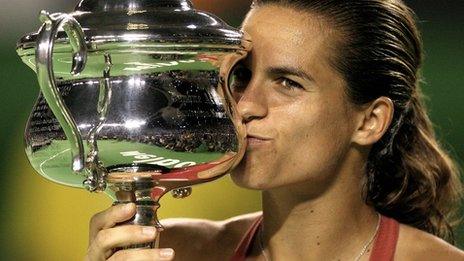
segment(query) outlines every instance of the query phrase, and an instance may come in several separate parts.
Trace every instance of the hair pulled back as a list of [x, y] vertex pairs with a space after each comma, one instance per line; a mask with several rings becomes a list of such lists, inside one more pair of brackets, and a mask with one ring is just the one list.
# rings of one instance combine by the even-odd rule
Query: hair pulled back
[[451, 226], [456, 209], [456, 204], [460, 197], [461, 185], [457, 166], [436, 139], [431, 122], [427, 114], [419, 84], [420, 80], [419, 70], [422, 62], [422, 42], [415, 21], [415, 14], [400, 0], [255, 0], [251, 8], [258, 8], [263, 5], [274, 4], [322, 16], [337, 30], [343, 35], [343, 39], [337, 48], [338, 52], [332, 64], [343, 76], [347, 84], [346, 94], [354, 104], [363, 105], [383, 96], [390, 98], [394, 104], [394, 117], [388, 131], [372, 148], [369, 155], [366, 171], [364, 196], [366, 201], [382, 214], [392, 217], [401, 222], [431, 233], [454, 243], [454, 238]]

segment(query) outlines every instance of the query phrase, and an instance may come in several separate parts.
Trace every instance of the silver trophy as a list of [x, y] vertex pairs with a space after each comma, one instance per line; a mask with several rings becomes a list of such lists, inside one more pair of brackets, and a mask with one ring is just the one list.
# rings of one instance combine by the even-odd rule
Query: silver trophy
[[[93, 192], [104, 191], [115, 200], [115, 204], [136, 202], [138, 212], [129, 223], [154, 226], [162, 230], [156, 214], [159, 199], [169, 191], [177, 198], [187, 197], [191, 192], [191, 185], [211, 181], [225, 174], [242, 159], [245, 148], [245, 129], [237, 112], [229, 87], [234, 80], [236, 64], [247, 55], [252, 46], [241, 33], [211, 14], [195, 10], [189, 0], [82, 0], [71, 14], [41, 12], [40, 17], [43, 24], [37, 33], [32, 33], [20, 39], [16, 49], [23, 62], [37, 73], [41, 92], [27, 123], [25, 134], [26, 153], [33, 168], [44, 177], [60, 184], [86, 189]], [[131, 247], [155, 247], [155, 242]]]

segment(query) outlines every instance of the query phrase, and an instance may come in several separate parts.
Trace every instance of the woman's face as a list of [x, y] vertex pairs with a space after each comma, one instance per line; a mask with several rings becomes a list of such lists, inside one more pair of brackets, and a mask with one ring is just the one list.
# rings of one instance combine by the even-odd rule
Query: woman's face
[[337, 48], [337, 32], [331, 30], [330, 25], [319, 17], [280, 6], [268, 5], [251, 10], [244, 22], [242, 28], [250, 37], [253, 43], [253, 49], [241, 69], [237, 69], [237, 78], [232, 90], [238, 105], [238, 110], [246, 126], [248, 137], [247, 151], [242, 161], [232, 174], [234, 182], [244, 187], [258, 189], [269, 189], [303, 182], [317, 186], [328, 184], [339, 169], [349, 148], [351, 136], [354, 130], [354, 107], [348, 100], [344, 93], [345, 83], [341, 75], [333, 69], [329, 62], [334, 56], [334, 52]]

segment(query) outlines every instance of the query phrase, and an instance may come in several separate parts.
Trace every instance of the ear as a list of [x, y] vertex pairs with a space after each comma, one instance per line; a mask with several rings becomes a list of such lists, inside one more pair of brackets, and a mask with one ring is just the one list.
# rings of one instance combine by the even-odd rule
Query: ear
[[384, 97], [382, 96], [371, 103], [368, 107], [361, 110], [358, 119], [358, 125], [352, 137], [352, 142], [361, 145], [371, 145], [378, 141], [385, 133], [388, 129], [391, 123], [393, 116], [394, 111], [394, 107], [393, 103], [390, 98]]

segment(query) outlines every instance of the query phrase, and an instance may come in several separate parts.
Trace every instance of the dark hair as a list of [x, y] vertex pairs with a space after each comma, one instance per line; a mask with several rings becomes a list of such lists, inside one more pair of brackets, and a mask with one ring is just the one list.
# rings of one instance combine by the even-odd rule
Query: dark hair
[[390, 98], [394, 104], [394, 117], [388, 131], [371, 149], [366, 168], [364, 196], [367, 204], [371, 205], [382, 214], [392, 217], [402, 223], [408, 224], [436, 235], [454, 244], [454, 238], [451, 226], [457, 210], [456, 204], [460, 198], [461, 186], [458, 169], [455, 163], [443, 149], [435, 137], [432, 125], [425, 108], [419, 84], [420, 80], [419, 71], [422, 61], [422, 42], [415, 21], [415, 14], [401, 0], [255, 0], [252, 9], [267, 4], [275, 4], [319, 15], [326, 19], [339, 32], [343, 35], [341, 43], [343, 52], [337, 52], [332, 66], [341, 73], [347, 84], [347, 95], [352, 103], [359, 105], [365, 104], [383, 96]]

